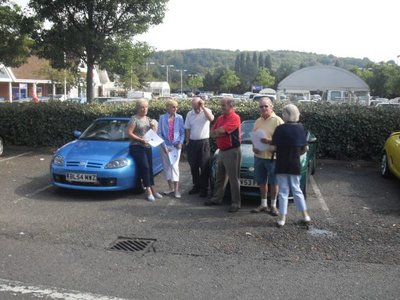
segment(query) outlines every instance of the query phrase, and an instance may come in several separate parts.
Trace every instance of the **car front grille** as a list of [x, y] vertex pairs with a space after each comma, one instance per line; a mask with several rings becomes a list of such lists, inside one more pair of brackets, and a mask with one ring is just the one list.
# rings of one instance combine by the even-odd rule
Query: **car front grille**
[[103, 164], [101, 163], [80, 161], [67, 161], [66, 164], [67, 167], [81, 167], [92, 168], [99, 169], [103, 167]]

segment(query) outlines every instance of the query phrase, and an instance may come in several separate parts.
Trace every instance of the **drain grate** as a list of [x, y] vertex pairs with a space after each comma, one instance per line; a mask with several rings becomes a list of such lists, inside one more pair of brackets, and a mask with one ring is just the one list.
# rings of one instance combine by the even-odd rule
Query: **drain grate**
[[146, 238], [118, 237], [106, 250], [121, 251], [132, 253], [144, 253], [153, 250], [153, 243], [157, 240], [155, 239]]

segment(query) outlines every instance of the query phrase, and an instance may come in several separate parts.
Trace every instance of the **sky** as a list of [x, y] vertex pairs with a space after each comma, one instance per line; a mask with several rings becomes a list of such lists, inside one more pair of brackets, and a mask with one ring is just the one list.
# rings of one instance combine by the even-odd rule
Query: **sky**
[[[169, 0], [165, 17], [162, 24], [151, 27], [147, 33], [136, 37], [137, 40], [145, 41], [158, 50], [175, 50], [204, 48], [247, 51], [289, 50], [347, 57], [362, 58], [366, 57], [375, 62], [387, 61], [392, 60], [400, 64], [400, 27], [398, 23], [399, 6], [395, 0], [366, 1], [354, 0], [238, 0]], [[17, 3], [26, 4], [28, 0], [18, 0]]]

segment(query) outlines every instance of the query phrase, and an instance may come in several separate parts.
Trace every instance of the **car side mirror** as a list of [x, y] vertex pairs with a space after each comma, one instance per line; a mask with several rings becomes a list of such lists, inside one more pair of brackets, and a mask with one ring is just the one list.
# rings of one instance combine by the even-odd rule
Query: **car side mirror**
[[310, 144], [316, 143], [317, 139], [315, 136], [311, 136], [313, 137], [309, 137], [307, 142]]
[[73, 134], [75, 138], [79, 138], [81, 135], [82, 134], [81, 131], [77, 131], [77, 130], [73, 132]]

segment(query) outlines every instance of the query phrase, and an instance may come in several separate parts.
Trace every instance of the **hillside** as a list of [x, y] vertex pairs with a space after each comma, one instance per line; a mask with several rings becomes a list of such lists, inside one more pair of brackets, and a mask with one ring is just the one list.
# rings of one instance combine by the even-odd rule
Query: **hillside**
[[208, 72], [213, 71], [219, 68], [229, 68], [234, 69], [236, 57], [241, 54], [253, 56], [255, 52], [257, 56], [261, 53], [264, 57], [269, 55], [271, 62], [271, 67], [272, 71], [277, 71], [284, 66], [290, 66], [293, 71], [305, 67], [319, 64], [328, 65], [335, 65], [349, 70], [354, 67], [358, 67], [362, 68], [371, 62], [369, 59], [345, 58], [321, 54], [282, 50], [278, 51], [236, 51], [211, 49], [192, 49], [188, 50], [180, 50], [158, 51], [149, 59], [157, 65], [173, 65], [177, 69], [185, 69], [189, 73], [205, 75]]

